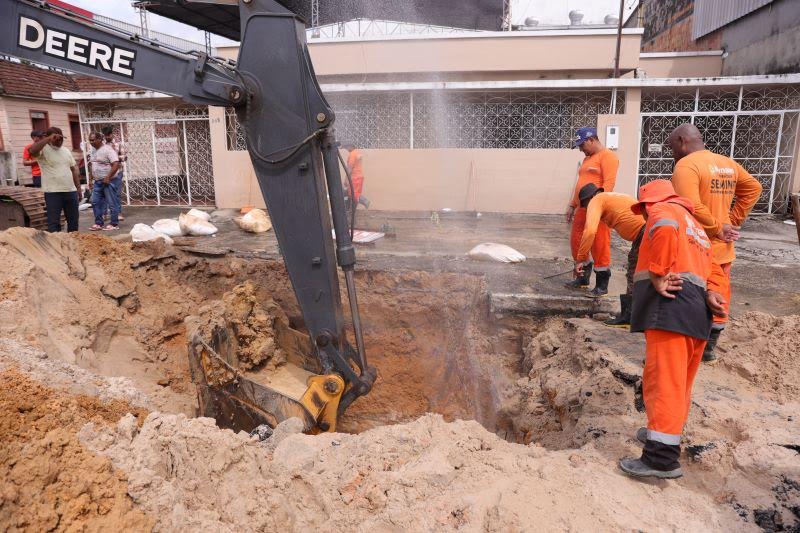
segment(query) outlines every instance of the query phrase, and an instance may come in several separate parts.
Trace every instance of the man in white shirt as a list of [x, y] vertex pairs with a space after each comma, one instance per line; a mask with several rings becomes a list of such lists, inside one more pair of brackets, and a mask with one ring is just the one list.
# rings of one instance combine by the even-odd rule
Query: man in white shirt
[[[92, 205], [95, 223], [90, 229], [94, 231], [112, 231], [118, 229], [119, 223], [119, 191], [118, 187], [119, 181], [115, 179], [119, 171], [120, 163], [116, 150], [109, 144], [104, 144], [102, 135], [96, 131], [89, 134], [89, 142], [92, 148], [88, 170], [89, 178], [89, 185], [92, 189]], [[104, 225], [104, 217], [107, 207], [110, 211], [110, 221], [109, 225]]]

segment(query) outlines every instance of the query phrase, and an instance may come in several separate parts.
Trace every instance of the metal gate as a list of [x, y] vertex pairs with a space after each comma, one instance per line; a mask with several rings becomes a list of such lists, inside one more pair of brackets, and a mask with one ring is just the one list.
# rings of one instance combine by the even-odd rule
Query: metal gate
[[[79, 104], [80, 118], [85, 141], [90, 131], [98, 131], [104, 126], [113, 126], [115, 138], [124, 143], [128, 157], [123, 166], [124, 173], [122, 197], [123, 205], [214, 205], [215, 201], [208, 107], [168, 103], [145, 104], [94, 102]], [[87, 152], [90, 148], [86, 141], [84, 148]]]
[[671, 177], [674, 164], [671, 151], [665, 144], [667, 137], [676, 126], [688, 122], [695, 124], [702, 132], [707, 148], [713, 152], [731, 156], [763, 184], [764, 190], [753, 211], [760, 213], [787, 213], [792, 171], [800, 116], [800, 86], [788, 86], [678, 89], [643, 91], [641, 111], [641, 135], [639, 157], [639, 185], [655, 179]]

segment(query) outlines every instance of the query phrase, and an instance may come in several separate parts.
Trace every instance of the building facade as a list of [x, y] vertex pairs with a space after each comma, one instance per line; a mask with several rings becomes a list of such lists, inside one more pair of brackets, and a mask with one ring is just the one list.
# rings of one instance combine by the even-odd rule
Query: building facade
[[[643, 29], [624, 29], [619, 60], [621, 78], [611, 80], [616, 50], [615, 28], [541, 27], [533, 31], [448, 33], [348, 38], [315, 38], [309, 49], [323, 91], [336, 112], [337, 139], [359, 146], [364, 152], [365, 194], [377, 210], [440, 210], [553, 214], [563, 212], [571, 194], [582, 153], [571, 148], [575, 128], [596, 125], [602, 139], [618, 153], [621, 163], [616, 190], [634, 195], [641, 182], [671, 175], [672, 157], [663, 143], [672, 128], [683, 122], [694, 122], [704, 133], [710, 149], [735, 157], [763, 183], [765, 192], [756, 209], [767, 214], [786, 212], [789, 192], [800, 187], [797, 159], [798, 117], [800, 113], [800, 75], [720, 77], [724, 61], [722, 50], [641, 53]], [[84, 129], [110, 123], [127, 139], [140, 139], [134, 150], [140, 162], [128, 162], [130, 204], [211, 203], [227, 208], [264, 204], [246, 149], [246, 140], [231, 109], [194, 109], [147, 92], [63, 93], [57, 97], [79, 101]], [[237, 48], [219, 48], [219, 54], [235, 60]]]

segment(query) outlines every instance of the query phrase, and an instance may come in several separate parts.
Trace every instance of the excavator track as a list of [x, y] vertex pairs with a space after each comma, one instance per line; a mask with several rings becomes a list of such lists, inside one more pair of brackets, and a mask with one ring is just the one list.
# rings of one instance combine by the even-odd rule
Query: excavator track
[[30, 227], [41, 230], [47, 230], [47, 224], [44, 194], [41, 189], [25, 187], [5, 186], [0, 186], [0, 230], [18, 226]]

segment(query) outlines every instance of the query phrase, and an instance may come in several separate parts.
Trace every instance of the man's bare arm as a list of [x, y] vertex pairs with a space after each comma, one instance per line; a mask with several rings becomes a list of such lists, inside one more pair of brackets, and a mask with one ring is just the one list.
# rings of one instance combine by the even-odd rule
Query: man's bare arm
[[45, 137], [40, 140], [33, 143], [29, 148], [29, 152], [31, 156], [37, 156], [41, 152], [43, 148], [53, 140], [57, 134], [52, 134]]

